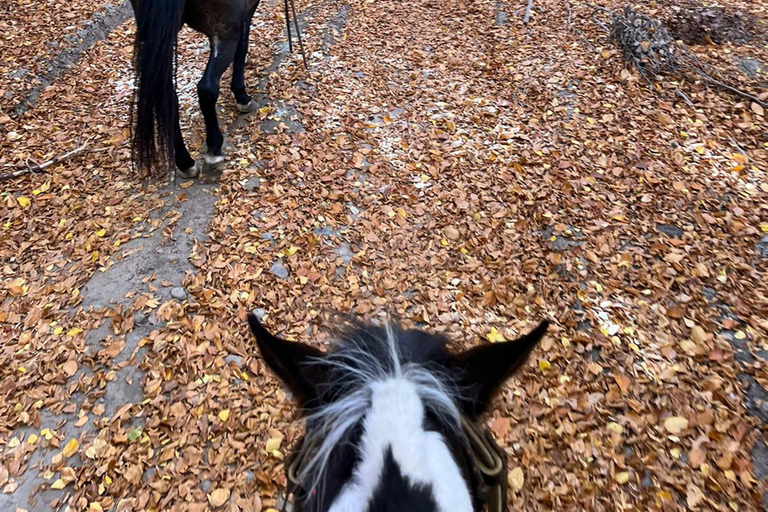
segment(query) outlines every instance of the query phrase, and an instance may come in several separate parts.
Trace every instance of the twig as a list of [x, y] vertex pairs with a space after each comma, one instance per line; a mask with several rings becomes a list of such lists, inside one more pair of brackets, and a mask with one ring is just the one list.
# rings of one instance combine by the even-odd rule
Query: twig
[[728, 139], [734, 147], [736, 147], [740, 154], [741, 154], [746, 157], [748, 155], [747, 154], [743, 148], [730, 136], [728, 136]]
[[604, 24], [595, 17], [595, 12], [598, 11], [612, 16], [612, 12], [609, 10], [601, 6], [591, 5], [593, 11], [591, 15], [591, 19], [601, 28], [606, 32], [611, 32], [611, 30]]
[[564, 2], [567, 12], [567, 25], [570, 31], [576, 34], [581, 40], [584, 43], [589, 47], [593, 49], [594, 47], [581, 31], [572, 24], [572, 13], [569, 1], [565, 0]]
[[696, 107], [684, 92], [680, 90], [677, 90], [675, 95], [683, 99], [686, 104], [695, 109]]
[[720, 87], [737, 95], [750, 100], [756, 103], [761, 106], [765, 109], [768, 109], [768, 104], [762, 101], [756, 97], [750, 94], [740, 90], [736, 88], [726, 84], [713, 78], [701, 70], [696, 70], [698, 75], [708, 82], [712, 84]]
[[29, 174], [42, 172], [49, 167], [64, 161], [86, 150], [88, 144], [84, 144], [64, 154], [57, 156], [52, 159], [41, 164], [28, 165], [27, 168], [17, 170], [7, 174], [0, 175], [0, 181], [3, 181], [17, 178]]
[[525, 12], [523, 19], [523, 24], [528, 24], [530, 20], [530, 15], [531, 9], [533, 5], [533, 0], [528, 0], [526, 7]]

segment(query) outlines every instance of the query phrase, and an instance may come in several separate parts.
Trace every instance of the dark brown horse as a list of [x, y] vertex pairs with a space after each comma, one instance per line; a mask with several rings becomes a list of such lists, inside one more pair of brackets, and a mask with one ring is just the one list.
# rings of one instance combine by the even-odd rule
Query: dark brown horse
[[185, 146], [179, 123], [179, 107], [175, 84], [175, 61], [177, 33], [185, 23], [209, 37], [211, 52], [205, 72], [197, 87], [200, 106], [205, 120], [207, 152], [204, 156], [203, 173], [212, 173], [223, 162], [222, 149], [224, 139], [217, 120], [216, 107], [222, 74], [234, 60], [231, 86], [239, 112], [255, 111], [256, 106], [245, 90], [244, 71], [251, 21], [259, 0], [132, 0], [137, 26], [134, 54], [137, 78], [137, 92], [132, 145], [134, 162], [146, 172], [154, 165], [175, 165], [181, 175], [189, 178], [198, 175], [200, 168]]

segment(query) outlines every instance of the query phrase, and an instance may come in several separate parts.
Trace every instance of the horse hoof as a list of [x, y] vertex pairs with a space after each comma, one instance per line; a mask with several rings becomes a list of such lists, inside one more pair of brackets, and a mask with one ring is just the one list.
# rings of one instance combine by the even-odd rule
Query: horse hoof
[[220, 155], [217, 156], [213, 155], [205, 155], [202, 170], [202, 175], [201, 180], [206, 183], [217, 182], [223, 171], [223, 167], [224, 157]]
[[256, 111], [258, 107], [255, 101], [251, 100], [248, 104], [243, 105], [243, 104], [236, 103], [236, 109], [241, 113], [250, 113]]
[[177, 174], [182, 178], [186, 179], [190, 179], [196, 177], [200, 172], [200, 167], [198, 163], [195, 163], [194, 165], [184, 170], [177, 169]]

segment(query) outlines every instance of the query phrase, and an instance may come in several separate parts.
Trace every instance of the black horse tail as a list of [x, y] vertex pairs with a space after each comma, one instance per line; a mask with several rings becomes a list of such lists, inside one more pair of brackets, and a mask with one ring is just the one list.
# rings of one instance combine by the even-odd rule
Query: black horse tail
[[185, 0], [139, 0], [134, 2], [137, 27], [134, 48], [134, 60], [137, 92], [135, 96], [134, 128], [132, 142], [133, 161], [142, 170], [149, 171], [154, 163], [170, 165], [174, 162], [174, 140], [178, 114], [178, 106], [175, 94], [175, 58], [177, 33], [181, 26]]

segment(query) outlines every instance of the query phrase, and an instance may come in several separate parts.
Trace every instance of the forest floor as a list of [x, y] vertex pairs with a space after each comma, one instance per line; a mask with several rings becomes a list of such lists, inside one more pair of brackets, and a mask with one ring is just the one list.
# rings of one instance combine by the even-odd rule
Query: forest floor
[[[243, 319], [254, 309], [271, 329], [290, 339], [323, 345], [335, 313], [367, 318], [395, 317], [407, 325], [444, 333], [461, 346], [520, 335], [544, 317], [554, 325], [529, 365], [507, 387], [485, 420], [510, 457], [510, 510], [765, 510], [768, 506], [768, 122], [761, 102], [768, 101], [766, 3], [729, 1], [729, 11], [748, 21], [748, 36], [691, 45], [689, 51], [760, 101], [751, 101], [678, 75], [663, 76], [650, 88], [595, 21], [611, 21], [580, 0], [535, 0], [529, 24], [523, 24], [523, 0], [318, 0], [297, 2], [311, 65], [308, 73], [287, 49], [281, 1], [265, 0], [254, 18], [246, 80], [260, 107], [253, 115], [238, 115], [224, 75], [219, 115], [228, 137], [228, 160], [219, 183], [143, 181], [132, 170], [128, 145], [134, 27], [128, 3], [43, 1], [0, 5], [0, 30], [6, 43], [0, 74], [0, 176], [19, 171], [85, 145], [84, 151], [44, 170], [1, 181], [0, 205], [0, 509], [12, 511], [202, 511], [255, 512], [272, 508], [285, 484], [283, 458], [301, 432], [294, 405], [262, 363]], [[195, 92], [208, 52], [208, 41], [185, 28], [179, 39], [178, 83], [185, 136], [193, 154], [201, 150], [204, 132]], [[680, 2], [648, 1], [639, 10], [665, 21]], [[608, 10], [623, 4], [601, 0]]]

